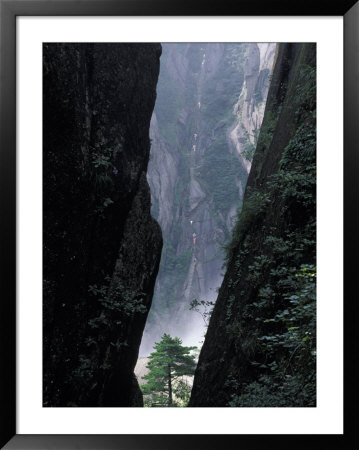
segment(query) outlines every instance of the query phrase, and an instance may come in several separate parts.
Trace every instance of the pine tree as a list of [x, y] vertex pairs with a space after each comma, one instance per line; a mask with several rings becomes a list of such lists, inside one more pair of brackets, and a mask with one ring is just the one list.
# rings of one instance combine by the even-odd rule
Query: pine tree
[[186, 347], [182, 346], [182, 341], [177, 337], [172, 338], [170, 335], [165, 333], [161, 338], [160, 342], [155, 344], [155, 351], [150, 354], [147, 366], [149, 373], [143, 377], [148, 382], [142, 388], [144, 395], [151, 395], [151, 402], [152, 406], [177, 406], [174, 397], [186, 397], [183, 391], [184, 387], [183, 377], [193, 375], [196, 367], [195, 355], [189, 353], [197, 347]]

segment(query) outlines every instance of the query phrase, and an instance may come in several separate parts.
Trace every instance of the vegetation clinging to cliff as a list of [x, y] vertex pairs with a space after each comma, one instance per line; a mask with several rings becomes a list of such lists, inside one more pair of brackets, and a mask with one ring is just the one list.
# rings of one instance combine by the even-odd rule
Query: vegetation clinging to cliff
[[[246, 327], [252, 327], [255, 342], [242, 341], [241, 346], [257, 373], [257, 380], [243, 387], [240, 395], [234, 394], [229, 406], [315, 406], [316, 316], [315, 265], [315, 213], [316, 174], [315, 91], [315, 68], [303, 64], [291, 94], [297, 97], [295, 116], [297, 129], [282, 155], [277, 172], [269, 176], [266, 183], [251, 192], [241, 214], [235, 233], [236, 245], [244, 244], [236, 260], [239, 275], [241, 271], [242, 256], [251, 239], [250, 227], [255, 226], [265, 238], [260, 245], [261, 250], [247, 269], [246, 280], [257, 289], [257, 301], [247, 304], [242, 310], [242, 319], [246, 321]], [[269, 227], [263, 219], [265, 214], [270, 215], [270, 210], [275, 202], [281, 205], [280, 211], [282, 218], [277, 220], [277, 227]]]
[[315, 406], [316, 402], [316, 97], [315, 45], [286, 44], [281, 47], [268, 98], [267, 107], [246, 191], [242, 210], [239, 215], [227, 253], [227, 271], [213, 312], [195, 376], [190, 406]]

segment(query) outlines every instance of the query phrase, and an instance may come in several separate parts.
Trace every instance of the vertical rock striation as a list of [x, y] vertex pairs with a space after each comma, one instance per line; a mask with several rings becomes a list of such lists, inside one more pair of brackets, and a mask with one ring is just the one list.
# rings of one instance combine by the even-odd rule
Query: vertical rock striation
[[151, 201], [146, 175], [150, 147], [149, 132], [150, 121], [155, 101], [161, 49], [160, 44], [44, 44], [43, 51], [43, 315], [43, 331], [44, 339], [43, 356], [44, 406], [142, 406], [142, 398], [133, 374], [143, 330], [150, 305], [162, 247], [162, 239], [160, 227], [150, 214]]
[[[200, 355], [189, 406], [315, 406], [315, 283], [314, 272], [316, 253], [316, 171], [315, 66], [316, 52], [314, 44], [280, 44], [258, 143], [245, 192], [243, 208], [235, 227], [226, 270]], [[248, 90], [253, 89], [254, 82], [247, 84]], [[252, 70], [259, 64], [257, 58]]]
[[272, 68], [276, 46], [274, 43], [261, 43], [250, 46], [244, 70], [244, 83], [238, 101], [234, 106], [234, 110], [237, 120], [233, 128], [230, 132], [230, 138], [248, 174], [249, 173], [254, 152], [264, 113]]
[[[148, 174], [153, 204], [152, 213], [161, 225], [164, 237], [164, 248], [152, 306], [141, 349], [142, 355], [146, 355], [151, 351], [154, 341], [159, 339], [163, 332], [168, 332], [184, 339], [187, 345], [195, 345], [203, 338], [204, 326], [201, 316], [189, 310], [190, 302], [194, 299], [213, 301], [222, 279], [223, 247], [229, 239], [235, 217], [242, 200], [252, 156], [251, 151], [261, 124], [274, 54], [275, 44], [233, 44], [209, 43], [205, 44], [164, 44], [158, 88], [158, 97], [151, 125], [152, 146]], [[196, 233], [196, 243], [192, 241]]]

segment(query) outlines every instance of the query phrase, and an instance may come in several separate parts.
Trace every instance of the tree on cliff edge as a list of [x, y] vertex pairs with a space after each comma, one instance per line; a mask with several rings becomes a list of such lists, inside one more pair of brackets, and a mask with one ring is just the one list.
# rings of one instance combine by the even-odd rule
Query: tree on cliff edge
[[149, 373], [143, 377], [148, 382], [142, 388], [144, 395], [151, 396], [151, 401], [149, 402], [151, 406], [177, 406], [175, 398], [181, 399], [189, 397], [189, 389], [184, 380], [183, 376], [193, 376], [196, 366], [195, 355], [189, 353], [197, 347], [186, 347], [182, 346], [182, 341], [177, 337], [172, 338], [170, 335], [165, 333], [161, 338], [160, 342], [155, 344], [155, 351], [151, 353], [147, 366]]

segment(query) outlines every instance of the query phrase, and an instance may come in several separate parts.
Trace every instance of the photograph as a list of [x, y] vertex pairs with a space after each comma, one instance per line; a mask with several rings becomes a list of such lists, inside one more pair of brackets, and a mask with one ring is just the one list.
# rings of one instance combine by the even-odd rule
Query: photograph
[[0, 193], [2, 217], [0, 223], [1, 284], [0, 321], [0, 447], [6, 450], [35, 449], [134, 450], [305, 449], [351, 450], [358, 422], [352, 413], [357, 375], [356, 279], [357, 217], [359, 86], [359, 1], [345, 0], [341, 3], [264, 1], [215, 4], [199, 2], [150, 0], [0, 0]]
[[43, 407], [316, 407], [316, 43], [204, 43], [43, 43]]

